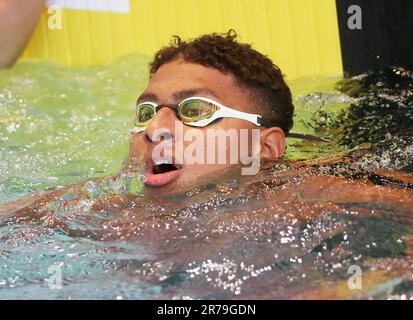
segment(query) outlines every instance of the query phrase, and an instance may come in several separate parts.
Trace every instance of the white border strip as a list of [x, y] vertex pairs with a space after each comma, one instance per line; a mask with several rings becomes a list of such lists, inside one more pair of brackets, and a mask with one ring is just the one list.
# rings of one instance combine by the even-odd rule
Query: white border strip
[[58, 6], [62, 8], [68, 9], [83, 10], [88, 10], [105, 12], [122, 13], [130, 13], [130, 0], [46, 0], [47, 6], [51, 6], [53, 5]]

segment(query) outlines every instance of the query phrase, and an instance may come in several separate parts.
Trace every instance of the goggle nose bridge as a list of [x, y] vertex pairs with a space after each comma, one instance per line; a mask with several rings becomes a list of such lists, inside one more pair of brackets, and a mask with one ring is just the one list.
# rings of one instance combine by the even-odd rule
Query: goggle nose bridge
[[155, 107], [155, 113], [157, 113], [160, 109], [165, 108], [163, 107], [169, 108], [173, 110], [178, 116], [178, 109], [179, 105], [169, 104], [160, 104]]

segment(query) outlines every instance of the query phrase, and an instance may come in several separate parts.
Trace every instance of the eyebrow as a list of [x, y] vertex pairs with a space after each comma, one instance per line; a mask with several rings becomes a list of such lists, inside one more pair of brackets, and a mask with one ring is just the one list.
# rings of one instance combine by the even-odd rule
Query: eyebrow
[[[175, 92], [173, 94], [174, 99], [178, 101], [179, 102], [183, 100], [192, 96], [203, 95], [208, 96], [215, 99], [220, 99], [218, 94], [214, 91], [212, 89], [206, 88], [190, 88], [192, 89], [188, 89]], [[159, 103], [159, 98], [156, 94], [152, 93], [143, 93], [137, 100], [137, 104], [144, 102], [151, 101], [149, 102]]]
[[156, 94], [148, 93], [144, 93], [138, 97], [136, 104], [139, 104], [143, 102], [147, 102], [148, 101], [157, 103], [159, 100]]

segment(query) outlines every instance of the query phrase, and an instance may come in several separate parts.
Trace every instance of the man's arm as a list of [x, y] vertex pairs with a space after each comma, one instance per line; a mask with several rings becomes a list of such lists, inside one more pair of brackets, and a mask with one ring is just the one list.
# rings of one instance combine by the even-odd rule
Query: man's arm
[[29, 40], [36, 26], [41, 14], [42, 9], [44, 4], [44, 0], [0, 0], [0, 68], [10, 67], [18, 58]]
[[[72, 201], [79, 201], [83, 197], [82, 195], [83, 191], [82, 190], [84, 186], [86, 181], [91, 181], [99, 184], [109, 180], [114, 180], [117, 176], [107, 176], [105, 177], [100, 177], [89, 179], [71, 184], [61, 187], [48, 189], [21, 199], [0, 204], [0, 217], [5, 216], [3, 215], [11, 214], [32, 204], [37, 205], [40, 203], [46, 203], [57, 199], [66, 193], [70, 193], [76, 197]], [[112, 197], [108, 195], [108, 203], [114, 203], [117, 201], [124, 201], [117, 196]]]
[[51, 194], [57, 190], [46, 190], [37, 194], [34, 194], [24, 198], [0, 204], [0, 217], [7, 214], [12, 213], [33, 203], [38, 200], [43, 198]]

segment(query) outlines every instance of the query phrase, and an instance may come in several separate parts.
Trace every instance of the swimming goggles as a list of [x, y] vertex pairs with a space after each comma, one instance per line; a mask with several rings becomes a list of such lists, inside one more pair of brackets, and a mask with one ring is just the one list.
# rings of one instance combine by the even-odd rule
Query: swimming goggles
[[160, 105], [152, 102], [144, 102], [136, 106], [135, 119], [135, 128], [133, 129], [133, 133], [138, 133], [144, 131], [149, 123], [154, 117], [159, 109], [163, 107], [168, 107], [172, 109], [176, 112], [177, 116], [184, 124], [195, 127], [204, 127], [210, 124], [214, 121], [221, 118], [235, 118], [248, 121], [258, 126], [271, 127], [277, 126], [283, 128], [283, 124], [276, 120], [263, 119], [260, 115], [247, 113], [227, 107], [211, 99], [203, 97], [191, 97], [184, 100], [177, 105], [168, 105], [164, 104]]
[[195, 127], [204, 127], [210, 124], [214, 121], [221, 118], [235, 118], [248, 121], [258, 126], [268, 127], [279, 127], [291, 138], [295, 138], [316, 141], [329, 141], [324, 139], [310, 134], [290, 133], [285, 129], [285, 124], [280, 121], [269, 119], [263, 119], [260, 115], [242, 112], [225, 106], [211, 99], [203, 97], [188, 97], [177, 105], [173, 105], [163, 104], [159, 105], [152, 102], [144, 102], [136, 106], [135, 119], [135, 128], [129, 131], [132, 133], [139, 133], [144, 131], [149, 123], [154, 117], [159, 109], [163, 107], [168, 107], [175, 111], [178, 117], [184, 124]]

